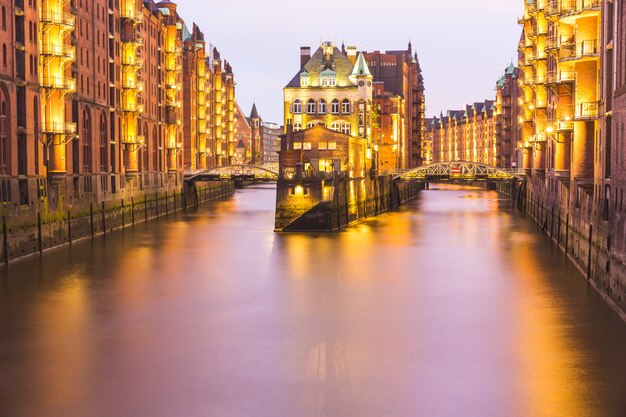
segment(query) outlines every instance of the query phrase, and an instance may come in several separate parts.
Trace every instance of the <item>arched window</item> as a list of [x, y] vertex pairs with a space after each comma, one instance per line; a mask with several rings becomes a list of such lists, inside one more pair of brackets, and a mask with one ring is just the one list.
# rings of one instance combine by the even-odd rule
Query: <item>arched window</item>
[[310, 114], [315, 114], [316, 109], [316, 105], [315, 100], [311, 99], [310, 98], [307, 102], [307, 113]]
[[342, 113], [345, 114], [350, 114], [351, 112], [351, 104], [349, 100], [348, 99], [344, 99], [342, 102]]
[[341, 130], [341, 126], [340, 123], [336, 122], [333, 122], [331, 125], [331, 130], [338, 132]]
[[156, 127], [153, 128], [152, 141], [152, 145], [151, 149], [152, 155], [153, 162], [152, 160], [153, 165], [152, 169], [153, 171], [157, 171], [159, 166], [158, 145], [157, 131]]
[[7, 48], [6, 44], [3, 44], [2, 49], [2, 62], [4, 67], [8, 66], [7, 65]]
[[320, 115], [326, 114], [326, 102], [324, 99], [320, 99], [318, 103], [318, 114], [322, 114]]
[[99, 138], [100, 168], [100, 172], [108, 172], [108, 155], [107, 150], [108, 146], [107, 127], [106, 116], [104, 112], [100, 115], [99, 134]]
[[82, 141], [83, 173], [90, 173], [92, 168], [91, 144], [92, 143], [91, 120], [89, 110], [85, 109], [83, 112], [83, 118]]
[[293, 114], [301, 114], [302, 112], [302, 103], [300, 99], [296, 99], [293, 104]]
[[300, 123], [295, 123], [293, 126], [293, 130], [295, 131], [299, 131], [302, 130], [302, 124]]
[[331, 113], [334, 114], [339, 114], [340, 110], [340, 106], [339, 101], [338, 99], [334, 99], [331, 104]]
[[33, 116], [34, 120], [33, 131], [33, 137], [34, 159], [34, 165], [35, 175], [39, 175], [40, 171], [40, 160], [39, 156], [40, 152], [40, 132], [39, 122], [39, 106], [38, 99], [36, 96], [33, 101]]
[[[0, 83], [0, 174], [8, 174], [9, 150], [10, 124], [9, 98], [7, 89], [4, 83]], [[8, 201], [8, 198], [2, 198], [3, 201]]]
[[342, 123], [341, 127], [341, 131], [343, 134], [350, 135], [351, 133], [351, 125], [348, 123]]
[[307, 123], [306, 127], [308, 128], [306, 129], [311, 128], [317, 125], [317, 123], [313, 122], [308, 122], [310, 123]]
[[145, 123], [143, 132], [144, 138], [144, 145], [140, 150], [140, 151], [142, 155], [143, 167], [143, 171], [146, 172], [148, 171], [148, 167], [149, 163], [148, 159], [149, 153], [149, 129], [147, 123]]
[[1, 13], [2, 26], [2, 30], [6, 30], [6, 9], [3, 5]]

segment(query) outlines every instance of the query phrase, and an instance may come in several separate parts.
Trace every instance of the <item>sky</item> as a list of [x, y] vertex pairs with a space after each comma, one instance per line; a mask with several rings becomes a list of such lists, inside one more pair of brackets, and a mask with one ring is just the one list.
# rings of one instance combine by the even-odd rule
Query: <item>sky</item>
[[237, 100], [244, 113], [248, 115], [254, 100], [264, 121], [282, 123], [282, 89], [299, 70], [300, 46], [311, 46], [313, 52], [325, 40], [357, 46], [359, 50], [392, 50], [405, 49], [410, 39], [419, 58], [426, 89], [426, 115], [430, 117], [450, 109], [461, 109], [463, 104], [495, 98], [495, 83], [511, 61], [517, 63], [517, 46], [521, 30], [516, 18], [523, 12], [523, 0], [364, 0], [272, 1], [238, 0], [214, 1], [204, 0], [177, 0], [178, 11], [189, 27], [195, 21], [204, 33], [206, 42], [216, 45], [222, 57], [231, 63], [235, 75]]

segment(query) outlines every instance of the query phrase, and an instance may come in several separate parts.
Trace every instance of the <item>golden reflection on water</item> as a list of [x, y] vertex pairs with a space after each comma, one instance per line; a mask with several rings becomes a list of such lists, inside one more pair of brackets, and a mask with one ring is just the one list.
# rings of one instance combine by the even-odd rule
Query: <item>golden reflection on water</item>
[[[597, 410], [584, 370], [591, 368], [582, 350], [568, 330], [574, 326], [562, 301], [549, 288], [550, 284], [546, 279], [546, 272], [536, 259], [537, 253], [528, 242], [533, 237], [528, 234], [522, 234], [516, 238], [518, 243], [511, 252], [513, 267], [518, 270], [520, 279], [516, 306], [516, 310], [512, 316], [516, 336], [514, 344], [518, 350], [520, 365], [518, 380], [520, 388], [520, 401], [533, 411], [533, 416], [541, 417], [564, 416], [578, 416], [585, 417], [597, 415]], [[580, 276], [572, 276], [572, 279], [584, 279]]]
[[[81, 417], [119, 416], [318, 417], [434, 417], [463, 416], [482, 417], [623, 416], [626, 408], [605, 399], [622, 397], [626, 374], [614, 369], [626, 350], [626, 333], [579, 276], [569, 275], [542, 236], [510, 209], [511, 203], [489, 191], [449, 186], [447, 190], [429, 190], [399, 211], [366, 220], [336, 234], [274, 234], [271, 190], [248, 190], [198, 212], [171, 218], [52, 255], [59, 263], [53, 269], [35, 264], [20, 268], [21, 279], [5, 278], [0, 294], [0, 362], [0, 416]], [[591, 318], [582, 324], [575, 321], [586, 314]]]

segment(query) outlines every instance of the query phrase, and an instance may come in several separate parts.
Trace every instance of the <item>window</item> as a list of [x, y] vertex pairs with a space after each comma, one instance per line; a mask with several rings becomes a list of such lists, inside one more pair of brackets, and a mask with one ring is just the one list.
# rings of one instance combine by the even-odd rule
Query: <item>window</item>
[[87, 173], [91, 172], [91, 144], [92, 140], [91, 131], [91, 121], [90, 116], [88, 110], [83, 110], [83, 123], [82, 140], [83, 172]]
[[311, 142], [304, 142], [303, 145], [303, 149], [306, 150], [311, 150]]
[[333, 122], [331, 125], [331, 130], [338, 132], [340, 131], [341, 127], [341, 125], [337, 122]]
[[316, 126], [316, 123], [314, 122], [311, 122], [307, 123], [307, 129]]
[[8, 163], [10, 156], [8, 152], [10, 127], [9, 126], [10, 121], [9, 112], [9, 103], [7, 90], [3, 83], [0, 83], [0, 174], [7, 174], [8, 170]]
[[326, 150], [327, 148], [327, 142], [319, 142], [318, 147], [319, 150]]
[[39, 153], [39, 149], [40, 145], [39, 140], [39, 107], [38, 98], [36, 97], [34, 98], [33, 109], [34, 122], [33, 133], [33, 137], [34, 159], [34, 169], [35, 175], [39, 175], [40, 162]]
[[108, 142], [107, 134], [106, 117], [105, 113], [103, 112], [100, 117], [100, 128], [99, 132], [100, 140], [100, 172], [107, 172], [108, 164], [107, 146]]
[[6, 44], [3, 44], [2, 49], [2, 53], [3, 67], [7, 67], [7, 49]]
[[350, 114], [351, 112], [351, 104], [349, 100], [348, 99], [344, 99], [342, 102], [342, 113], [345, 114]]
[[336, 142], [328, 142], [328, 150], [336, 150], [337, 146], [336, 148]]
[[302, 130], [302, 124], [300, 123], [295, 123], [293, 127], [294, 132], [295, 131], [299, 131]]
[[340, 105], [338, 99], [334, 99], [331, 104], [331, 113], [334, 114], [339, 114]]
[[310, 77], [308, 73], [302, 73], [300, 76], [300, 86], [303, 87], [309, 87], [310, 83]]
[[296, 150], [301, 150], [302, 148], [302, 142], [294, 142], [293, 145], [293, 149]]
[[315, 114], [316, 106], [315, 100], [311, 99], [310, 98], [307, 102], [307, 113], [310, 114]]
[[346, 123], [343, 123], [341, 126], [341, 131], [343, 134], [350, 135], [351, 133], [351, 128], [350, 124]]
[[[296, 99], [293, 104], [293, 109], [292, 113], [297, 114], [301, 114], [302, 112], [302, 103], [300, 99]], [[295, 130], [295, 127], [294, 128]]]
[[326, 102], [324, 99], [320, 99], [318, 103], [318, 114], [326, 114]]
[[6, 32], [6, 9], [3, 5], [1, 13], [2, 26], [2, 30], [5, 30]]

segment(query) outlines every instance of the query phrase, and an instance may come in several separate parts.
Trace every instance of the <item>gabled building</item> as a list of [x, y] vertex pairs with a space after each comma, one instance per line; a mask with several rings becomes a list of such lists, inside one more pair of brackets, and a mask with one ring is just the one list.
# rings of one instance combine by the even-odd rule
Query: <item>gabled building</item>
[[365, 139], [371, 145], [371, 121], [373, 78], [362, 53], [357, 54], [356, 47], [349, 47], [346, 55], [330, 42], [324, 42], [311, 56], [309, 47], [301, 47], [300, 69], [284, 89], [284, 126], [293, 126], [294, 131], [305, 129], [320, 125], [347, 135]]

